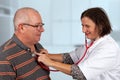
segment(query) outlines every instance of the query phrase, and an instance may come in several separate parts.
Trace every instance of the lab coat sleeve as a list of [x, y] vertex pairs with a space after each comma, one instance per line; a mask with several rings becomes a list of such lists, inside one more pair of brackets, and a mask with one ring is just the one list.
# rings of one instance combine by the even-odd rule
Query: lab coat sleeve
[[78, 62], [78, 61], [83, 55], [85, 50], [85, 46], [84, 45], [80, 45], [80, 47], [76, 48], [74, 51], [70, 52], [70, 56], [72, 59], [74, 63]]

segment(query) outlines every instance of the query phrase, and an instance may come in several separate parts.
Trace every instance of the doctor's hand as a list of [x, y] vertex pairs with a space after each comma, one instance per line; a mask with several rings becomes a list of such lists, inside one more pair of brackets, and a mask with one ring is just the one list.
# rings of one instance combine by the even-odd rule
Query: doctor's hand
[[55, 61], [53, 61], [49, 58], [47, 54], [37, 54], [38, 56], [38, 62], [41, 62], [48, 66], [52, 66], [52, 63]]

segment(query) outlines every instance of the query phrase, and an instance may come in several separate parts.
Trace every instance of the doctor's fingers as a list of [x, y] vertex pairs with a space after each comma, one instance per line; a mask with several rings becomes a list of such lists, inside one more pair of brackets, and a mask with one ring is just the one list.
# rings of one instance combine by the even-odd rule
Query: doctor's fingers
[[45, 49], [40, 49], [40, 53], [43, 54], [48, 54], [48, 51]]
[[38, 61], [41, 62], [46, 63], [46, 64], [52, 60], [45, 54], [40, 54], [39, 58], [38, 56]]
[[40, 56], [42, 54], [47, 54], [49, 53], [45, 50], [41, 50], [38, 54], [38, 52], [34, 52], [34, 54]]

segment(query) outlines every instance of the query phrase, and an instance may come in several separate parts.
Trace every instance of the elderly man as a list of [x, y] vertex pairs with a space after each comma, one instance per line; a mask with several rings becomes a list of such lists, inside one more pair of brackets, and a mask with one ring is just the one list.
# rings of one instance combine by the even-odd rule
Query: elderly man
[[42, 32], [44, 32], [44, 30], [42, 20], [40, 15], [39, 12], [32, 8], [27, 7], [23, 7], [25, 8], [18, 9], [15, 14], [14, 19], [14, 25], [15, 31], [13, 37], [3, 44], [0, 48], [0, 80], [50, 80], [49, 73], [50, 72], [46, 70], [41, 67], [36, 60], [32, 55], [36, 52], [38, 52], [43, 48], [38, 42], [40, 39]]

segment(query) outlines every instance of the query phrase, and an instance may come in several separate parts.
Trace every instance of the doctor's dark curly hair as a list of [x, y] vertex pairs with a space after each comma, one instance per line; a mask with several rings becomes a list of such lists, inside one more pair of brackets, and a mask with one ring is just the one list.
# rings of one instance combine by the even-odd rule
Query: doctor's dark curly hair
[[104, 9], [97, 7], [93, 8], [91, 8], [84, 11], [81, 16], [81, 20], [83, 17], [88, 17], [89, 18], [95, 23], [97, 28], [99, 32], [100, 37], [103, 37], [105, 35], [110, 34], [112, 30], [110, 22], [108, 17]]

